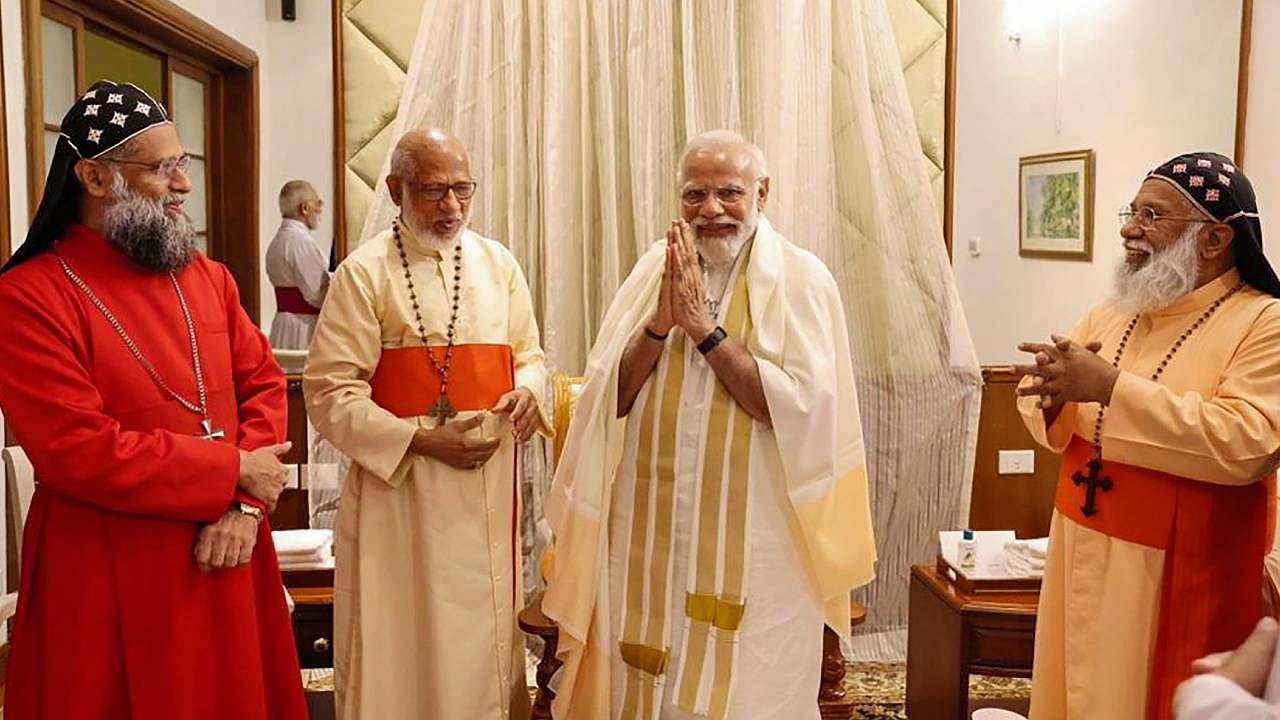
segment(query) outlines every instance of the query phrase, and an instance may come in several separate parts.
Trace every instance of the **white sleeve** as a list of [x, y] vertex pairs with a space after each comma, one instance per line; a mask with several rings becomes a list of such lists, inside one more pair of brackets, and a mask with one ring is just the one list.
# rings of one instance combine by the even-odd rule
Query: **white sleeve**
[[1280, 708], [1253, 696], [1227, 678], [1216, 674], [1204, 674], [1193, 677], [1180, 685], [1175, 696], [1174, 707], [1176, 720], [1280, 720]]
[[300, 291], [308, 303], [315, 307], [321, 307], [327, 294], [330, 281], [327, 259], [323, 255], [319, 248], [308, 236], [301, 234], [291, 239], [289, 250], [289, 259], [294, 267]]

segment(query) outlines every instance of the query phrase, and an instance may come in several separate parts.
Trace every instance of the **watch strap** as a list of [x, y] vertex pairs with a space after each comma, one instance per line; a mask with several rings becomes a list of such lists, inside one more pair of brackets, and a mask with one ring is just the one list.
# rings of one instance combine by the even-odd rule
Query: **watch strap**
[[722, 327], [717, 326], [704, 340], [697, 345], [698, 351], [704, 356], [708, 354], [718, 346], [721, 342], [727, 338], [727, 333]]

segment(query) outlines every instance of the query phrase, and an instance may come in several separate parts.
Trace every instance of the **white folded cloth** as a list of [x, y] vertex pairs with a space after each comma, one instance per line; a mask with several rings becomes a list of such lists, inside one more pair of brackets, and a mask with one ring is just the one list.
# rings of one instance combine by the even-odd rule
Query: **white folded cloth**
[[1039, 538], [1030, 540], [1017, 540], [1006, 542], [1004, 546], [1004, 552], [1006, 568], [1011, 575], [1022, 577], [1039, 577], [1043, 575], [1048, 546], [1048, 538]]
[[333, 558], [332, 547], [325, 547], [312, 553], [304, 554], [298, 554], [278, 555], [278, 561], [281, 563], [287, 563], [292, 565], [301, 564], [311, 564], [322, 563]]
[[281, 571], [317, 570], [332, 569], [334, 566], [334, 557], [331, 555], [325, 559], [320, 561], [292, 562], [294, 561], [287, 562], [282, 559], [279, 563], [279, 567]]
[[278, 557], [282, 563], [299, 559], [312, 559], [320, 555], [332, 553], [333, 531], [325, 529], [305, 529], [298, 530], [273, 531], [272, 536]]
[[1047, 554], [1049, 538], [1046, 537], [1027, 540], [1016, 540], [1005, 543], [1005, 549], [1006, 553], [1015, 553], [1031, 559], [1038, 559], [1042, 561], [1046, 558]]

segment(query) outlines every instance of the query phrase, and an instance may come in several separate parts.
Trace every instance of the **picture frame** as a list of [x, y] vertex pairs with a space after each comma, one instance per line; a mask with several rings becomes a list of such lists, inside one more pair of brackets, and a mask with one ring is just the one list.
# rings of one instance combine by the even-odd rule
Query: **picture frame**
[[1023, 156], [1019, 161], [1019, 217], [1019, 253], [1020, 257], [1092, 261], [1093, 241], [1095, 161], [1093, 149]]

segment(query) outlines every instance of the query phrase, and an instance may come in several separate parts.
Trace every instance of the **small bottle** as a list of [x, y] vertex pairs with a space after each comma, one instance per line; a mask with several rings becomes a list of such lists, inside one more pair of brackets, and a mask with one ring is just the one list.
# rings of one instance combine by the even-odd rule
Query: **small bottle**
[[966, 528], [963, 532], [962, 539], [958, 541], [958, 561], [961, 568], [967, 569], [976, 567], [977, 563], [977, 542], [974, 537], [974, 531]]

